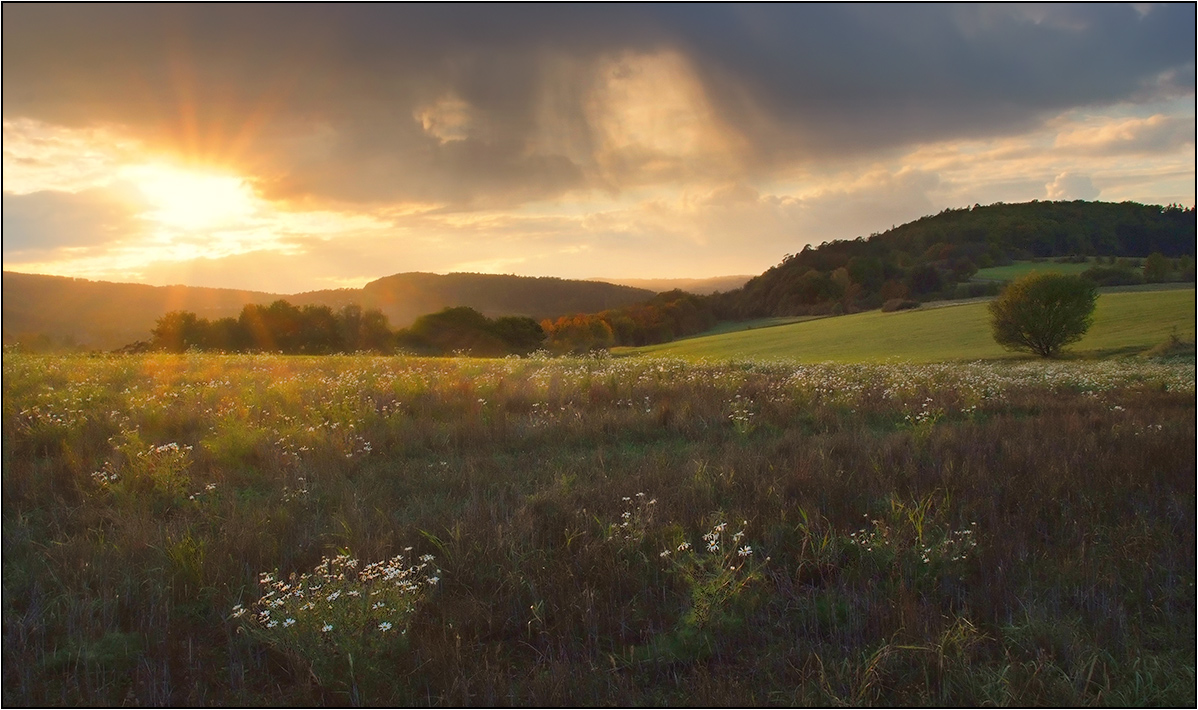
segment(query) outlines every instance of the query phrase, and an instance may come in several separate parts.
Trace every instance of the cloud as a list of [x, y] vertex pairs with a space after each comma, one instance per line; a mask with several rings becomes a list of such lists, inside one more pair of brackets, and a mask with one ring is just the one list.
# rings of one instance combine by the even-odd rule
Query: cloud
[[5, 261], [40, 259], [64, 249], [100, 251], [144, 232], [145, 224], [130, 213], [127, 199], [109, 190], [92, 189], [76, 193], [42, 191], [19, 195], [4, 192], [3, 197], [3, 252]]
[[436, 138], [441, 144], [464, 140], [469, 137], [475, 120], [470, 105], [455, 96], [449, 95], [439, 99], [431, 104], [419, 108], [414, 112], [414, 116], [426, 133]]
[[[854, 6], [719, 7], [693, 17], [694, 53], [721, 107], [736, 125], [758, 124], [757, 136], [770, 136], [760, 147], [780, 158], [881, 150], [933, 140], [1001, 135], [1026, 130], [1047, 116], [1070, 107], [1118, 102], [1144, 92], [1146, 86], [1159, 84], [1160, 72], [1177, 71], [1179, 78], [1193, 77], [1193, 33], [1188, 29], [1194, 11], [1156, 8], [1141, 20], [1132, 9], [1109, 6], [1048, 10], [1054, 21], [1039, 21], [1026, 8], [1003, 6], [946, 6], [870, 5]], [[1193, 84], [1176, 81], [1157, 91], [1192, 96]]]
[[1097, 198], [1101, 192], [1088, 176], [1068, 173], [1062, 173], [1045, 186], [1048, 199], [1053, 200], [1092, 200]]
[[123, 163], [136, 155], [139, 147], [137, 142], [121, 136], [106, 127], [68, 129], [25, 118], [3, 121], [3, 189], [5, 193], [22, 194], [50, 190], [76, 192], [109, 184]]
[[1194, 116], [1168, 116], [1158, 114], [1145, 118], [1131, 118], [1100, 121], [1068, 128], [1056, 136], [1055, 147], [1095, 155], [1110, 155], [1175, 152], [1180, 147], [1187, 145], [1193, 146], [1195, 141], [1195, 129]]
[[[759, 272], [808, 243], [864, 236], [948, 207], [1049, 198], [1096, 197], [1191, 204], [1194, 187], [1194, 5], [786, 5], [446, 6], [424, 5], [5, 5], [3, 26], [4, 214], [6, 267], [24, 265], [55, 273], [298, 291], [404, 271], [517, 270], [527, 275], [680, 277]], [[146, 165], [240, 180], [246, 204], [215, 224], [193, 189], [173, 188], [153, 203], [153, 179], [125, 185]]]
[[1103, 5], [1037, 8], [997, 6], [581, 6], [239, 5], [78, 6], [16, 5], [4, 8], [3, 116], [83, 128], [103, 123], [144, 141], [150, 148], [251, 171], [266, 197], [334, 202], [439, 204], [471, 209], [520, 204], [598, 190], [615, 194], [642, 185], [736, 178], [763, 179], [808, 161], [898, 152], [929, 141], [1014, 135], [1070, 108], [1194, 95], [1194, 6], [1166, 5], [1142, 9]]

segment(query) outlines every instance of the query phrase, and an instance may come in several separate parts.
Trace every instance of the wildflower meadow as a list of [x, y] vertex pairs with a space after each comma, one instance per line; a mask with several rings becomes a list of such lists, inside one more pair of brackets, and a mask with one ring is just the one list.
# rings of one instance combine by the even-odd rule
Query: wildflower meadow
[[3, 364], [3, 703], [10, 705], [1195, 705], [1195, 364], [1144, 359], [862, 365], [533, 357], [501, 359], [188, 354], [43, 356], [5, 352]]

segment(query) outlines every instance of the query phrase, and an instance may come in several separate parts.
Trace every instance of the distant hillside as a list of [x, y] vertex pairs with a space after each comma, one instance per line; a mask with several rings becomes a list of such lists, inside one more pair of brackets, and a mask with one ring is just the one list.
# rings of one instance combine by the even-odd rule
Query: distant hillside
[[81, 346], [110, 349], [147, 337], [156, 320], [165, 313], [174, 310], [188, 310], [206, 318], [216, 318], [238, 314], [246, 303], [267, 304], [280, 297], [269, 293], [183, 286], [158, 287], [140, 284], [102, 282], [55, 276], [34, 275], [5, 271], [3, 275], [3, 345], [22, 342], [28, 345], [36, 339], [47, 345]]
[[[418, 317], [451, 306], [468, 306], [489, 317], [512, 315], [528, 316], [538, 320], [572, 314], [593, 312], [622, 307], [647, 300], [654, 295], [653, 291], [606, 283], [545, 277], [460, 273], [442, 275], [427, 273], [405, 273], [383, 278], [367, 284], [361, 291], [361, 305], [365, 308], [378, 308], [386, 314], [394, 327], [407, 327]], [[294, 302], [303, 303], [305, 294], [300, 294]]]
[[1196, 233], [1195, 209], [1122, 202], [1031, 202], [946, 210], [865, 238], [827, 242], [815, 247], [807, 247], [746, 283], [741, 289], [721, 295], [710, 305], [721, 319], [745, 319], [772, 316], [811, 315], [870, 310], [893, 298], [912, 298], [920, 301], [983, 295], [979, 285], [967, 283], [979, 269], [1007, 264], [1020, 259], [1078, 256], [1146, 257], [1154, 251], [1178, 260], [1178, 271], [1186, 271], [1183, 261], [1194, 257]]
[[622, 285], [643, 289], [659, 293], [678, 290], [699, 295], [707, 295], [717, 292], [725, 292], [740, 288], [754, 276], [751, 275], [734, 275], [697, 279], [687, 279], [683, 278], [667, 279], [626, 279], [594, 277], [589, 280]]
[[389, 276], [370, 283], [361, 289], [344, 289], [285, 294], [180, 286], [159, 287], [7, 272], [3, 272], [3, 344], [18, 343], [112, 349], [147, 338], [157, 319], [171, 310], [187, 310], [209, 320], [238, 315], [243, 306], [250, 303], [265, 305], [282, 298], [295, 305], [328, 305], [336, 310], [351, 303], [383, 311], [393, 328], [407, 327], [420, 316], [451, 306], [470, 306], [488, 316], [521, 315], [541, 319], [581, 312], [595, 312], [641, 302], [655, 295], [649, 291], [605, 283], [503, 275], [406, 273]]
[[[1035, 202], [946, 210], [868, 237], [810, 245], [736, 289], [703, 296], [674, 291], [658, 295], [650, 303], [556, 321], [547, 329], [550, 349], [575, 353], [615, 346], [657, 344], [704, 331], [716, 323], [771, 318], [845, 314], [930, 301], [964, 299], [997, 294], [1002, 282], [972, 280], [979, 270], [1034, 259], [1086, 263], [1085, 276], [1102, 285], [1151, 282], [1193, 282], [1196, 225], [1194, 209], [1125, 203]], [[1152, 277], [1141, 274], [1136, 259], [1158, 253]]]
[[[788, 360], [806, 362], [883, 362], [888, 361], [933, 362], [1032, 357], [1007, 352], [993, 340], [986, 303], [966, 303], [960, 305], [893, 312], [876, 311], [705, 335], [661, 344], [615, 351], [617, 355], [645, 355], [702, 359]], [[1069, 352], [1087, 357], [1140, 354], [1169, 340], [1172, 333], [1188, 344], [1195, 338], [1195, 292], [1192, 287], [1160, 291], [1102, 293], [1098, 300], [1093, 327]]]

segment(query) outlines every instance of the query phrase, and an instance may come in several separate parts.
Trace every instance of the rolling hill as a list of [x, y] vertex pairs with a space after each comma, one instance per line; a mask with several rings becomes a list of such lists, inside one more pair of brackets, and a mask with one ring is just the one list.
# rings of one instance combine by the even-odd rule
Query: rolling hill
[[284, 294], [182, 286], [159, 287], [7, 272], [3, 272], [3, 344], [16, 343], [111, 349], [148, 337], [158, 318], [171, 310], [187, 310], [207, 319], [236, 316], [246, 303], [267, 304], [283, 298], [294, 305], [328, 305], [336, 310], [351, 303], [383, 311], [393, 328], [409, 326], [418, 316], [452, 306], [469, 306], [489, 316], [524, 315], [539, 319], [557, 317], [578, 312], [595, 312], [640, 302], [652, 297], [654, 292], [600, 282], [502, 275], [406, 273], [381, 278], [358, 289], [343, 289]]
[[[612, 354], [670, 356], [689, 358], [791, 360], [801, 362], [866, 362], [897, 361], [922, 362], [1022, 357], [1000, 348], [991, 337], [986, 303], [978, 302], [887, 313], [876, 311], [777, 325], [759, 321], [760, 327], [700, 336], [652, 346], [615, 349]], [[1145, 351], [1167, 339], [1176, 327], [1179, 338], [1192, 343], [1195, 337], [1195, 292], [1192, 287], [1167, 290], [1101, 293], [1092, 329], [1068, 351], [1081, 356], [1132, 354]]]
[[1085, 256], [1145, 257], [1156, 251], [1178, 262], [1175, 271], [1192, 274], [1196, 234], [1195, 209], [1131, 203], [1034, 201], [945, 210], [864, 238], [833, 241], [807, 247], [747, 282], [742, 288], [713, 297], [711, 305], [721, 319], [743, 320], [771, 316], [817, 315], [878, 308], [888, 299], [908, 297], [923, 301], [983, 295], [982, 284], [970, 284], [970, 279], [980, 271], [1022, 260]]

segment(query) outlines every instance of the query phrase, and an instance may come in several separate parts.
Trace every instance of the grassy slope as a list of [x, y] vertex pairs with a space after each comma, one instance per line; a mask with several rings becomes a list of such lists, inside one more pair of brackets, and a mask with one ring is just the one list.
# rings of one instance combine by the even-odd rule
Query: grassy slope
[[1054, 272], [1069, 275], [1077, 275], [1096, 265], [1091, 260], [1084, 263], [1064, 263], [1020, 261], [1008, 265], [981, 269], [975, 274], [975, 279], [984, 280], [1010, 281], [1033, 272]]
[[[753, 358], [851, 362], [898, 360], [921, 362], [1018, 357], [996, 345], [991, 336], [985, 303], [973, 303], [959, 306], [891, 313], [871, 312], [762, 329], [740, 331], [639, 348], [616, 349], [616, 354], [647, 354], [693, 358]], [[1166, 339], [1175, 326], [1181, 338], [1191, 341], [1195, 338], [1195, 291], [1188, 289], [1153, 292], [1109, 293], [1100, 295], [1093, 327], [1084, 339], [1071, 348], [1077, 354], [1095, 356], [1132, 353], [1146, 350]]]

